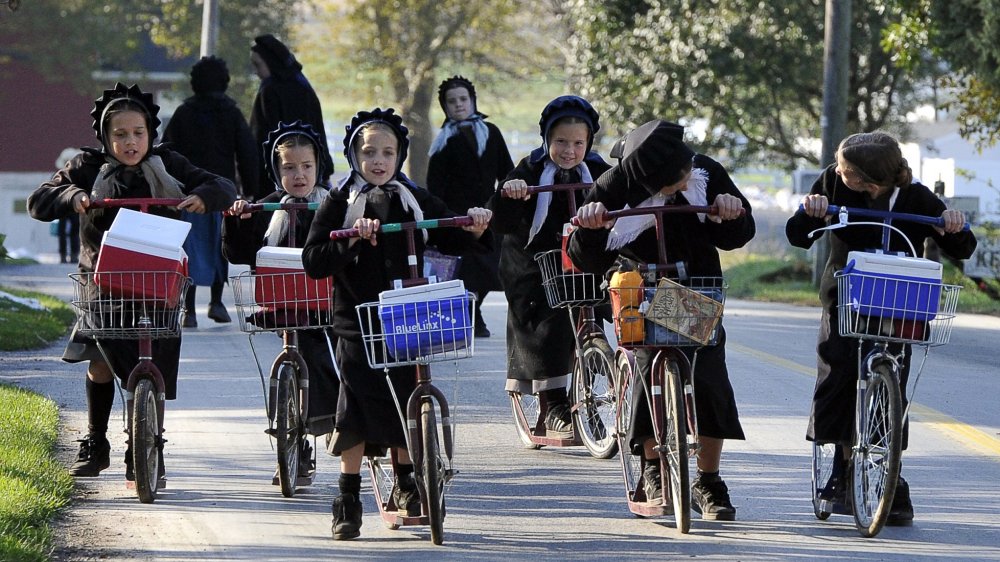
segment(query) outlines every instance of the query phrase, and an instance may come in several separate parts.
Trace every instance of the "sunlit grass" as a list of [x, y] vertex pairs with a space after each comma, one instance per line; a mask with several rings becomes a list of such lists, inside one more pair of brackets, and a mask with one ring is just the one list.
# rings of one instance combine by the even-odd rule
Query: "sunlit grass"
[[44, 294], [5, 287], [0, 287], [2, 291], [21, 297], [34, 298], [44, 306], [45, 310], [38, 310], [0, 296], [0, 351], [20, 350], [44, 347], [67, 332], [68, 327], [73, 323], [75, 316], [70, 305], [56, 298]]

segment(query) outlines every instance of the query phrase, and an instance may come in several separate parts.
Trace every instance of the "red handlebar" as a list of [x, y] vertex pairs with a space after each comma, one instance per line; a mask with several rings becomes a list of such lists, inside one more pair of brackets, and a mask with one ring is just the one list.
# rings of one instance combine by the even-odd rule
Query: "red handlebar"
[[[641, 207], [612, 211], [608, 211], [604, 214], [603, 219], [605, 221], [621, 217], [648, 214], [682, 214], [703, 213], [711, 215], [715, 215], [719, 212], [716, 205], [701, 206], [691, 205], [670, 205], [668, 206], [657, 206]], [[578, 217], [574, 216], [570, 222], [575, 226], [579, 226]], [[740, 216], [744, 216], [746, 209], [740, 208]]]
[[142, 213], [148, 212], [148, 208], [153, 206], [176, 207], [186, 199], [180, 198], [106, 198], [104, 199], [91, 199], [89, 208], [109, 208], [138, 207]]

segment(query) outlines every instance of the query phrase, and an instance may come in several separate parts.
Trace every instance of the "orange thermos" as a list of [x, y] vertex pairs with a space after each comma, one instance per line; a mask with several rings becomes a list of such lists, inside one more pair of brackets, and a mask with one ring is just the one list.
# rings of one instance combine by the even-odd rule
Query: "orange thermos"
[[642, 343], [644, 336], [644, 319], [640, 309], [644, 294], [643, 285], [643, 276], [637, 271], [622, 267], [612, 275], [610, 283], [610, 293], [617, 337], [620, 343], [627, 344], [635, 344]]

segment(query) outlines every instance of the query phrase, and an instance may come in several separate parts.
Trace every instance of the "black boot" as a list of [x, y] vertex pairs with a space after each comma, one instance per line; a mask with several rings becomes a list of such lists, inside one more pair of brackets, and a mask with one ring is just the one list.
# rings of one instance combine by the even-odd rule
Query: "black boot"
[[421, 507], [419, 493], [417, 489], [417, 484], [414, 478], [412, 465], [399, 465], [400, 471], [395, 476], [395, 484], [392, 495], [395, 504], [399, 513], [402, 515], [415, 517], [421, 515]]
[[360, 535], [360, 528], [362, 524], [362, 504], [360, 498], [360, 474], [341, 474], [339, 481], [340, 495], [334, 498], [332, 505], [332, 535], [334, 540], [344, 540], [356, 538]]
[[81, 443], [76, 461], [70, 468], [70, 475], [78, 477], [97, 477], [102, 470], [107, 469], [110, 465], [110, 445], [104, 433], [84, 436], [79, 442]]

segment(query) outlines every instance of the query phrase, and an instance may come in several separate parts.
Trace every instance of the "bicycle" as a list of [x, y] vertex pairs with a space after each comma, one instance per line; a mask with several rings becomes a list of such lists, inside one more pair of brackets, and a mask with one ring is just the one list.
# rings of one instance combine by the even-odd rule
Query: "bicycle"
[[[834, 513], [853, 516], [859, 533], [866, 538], [877, 536], [887, 521], [897, 486], [901, 463], [903, 426], [930, 348], [948, 343], [961, 286], [942, 283], [940, 279], [904, 277], [875, 270], [863, 272], [856, 262], [849, 261], [848, 266], [836, 274], [838, 286], [838, 328], [840, 335], [858, 339], [858, 378], [853, 442], [847, 471], [850, 494], [847, 506], [833, 500], [839, 477], [839, 446], [814, 442], [812, 454], [812, 500], [815, 516], [822, 521]], [[944, 227], [943, 218], [829, 205], [827, 213], [839, 217], [835, 223], [810, 233], [810, 237], [819, 231], [862, 225], [882, 227], [884, 231], [880, 253], [852, 252], [849, 257], [889, 256], [889, 237], [892, 231], [899, 233], [910, 247], [910, 257], [918, 254], [905, 234], [891, 224], [893, 219]], [[905, 410], [901, 407], [904, 389], [900, 388], [901, 367], [907, 353], [906, 344], [922, 347], [924, 351]], [[937, 264], [922, 258], [907, 257], [906, 265]], [[851, 215], [884, 221], [847, 222]]]
[[[535, 259], [542, 274], [542, 285], [549, 307], [566, 309], [574, 332], [575, 353], [570, 386], [571, 410], [573, 418], [573, 434], [569, 436], [549, 435], [544, 422], [548, 409], [544, 396], [524, 393], [518, 390], [508, 390], [517, 434], [525, 448], [537, 449], [543, 446], [563, 447], [584, 445], [592, 456], [603, 459], [612, 458], [619, 448], [609, 428], [613, 427], [615, 398], [611, 383], [614, 354], [595, 313], [595, 307], [606, 300], [606, 293], [598, 276], [577, 271], [568, 260], [563, 250], [556, 249], [536, 254]], [[571, 216], [576, 213], [575, 191], [593, 187], [589, 182], [528, 187], [528, 194], [550, 191], [567, 191]]]
[[[616, 392], [614, 426], [614, 433], [620, 452], [626, 500], [630, 511], [641, 517], [673, 515], [675, 527], [682, 533], [689, 533], [691, 502], [689, 458], [698, 454], [698, 431], [693, 378], [699, 348], [717, 344], [719, 327], [728, 286], [721, 277], [688, 277], [684, 262], [668, 263], [664, 242], [663, 215], [677, 213], [717, 213], [714, 206], [677, 205], [673, 206], [653, 206], [610, 211], [605, 214], [607, 220], [633, 215], [650, 214], [654, 216], [658, 247], [658, 264], [637, 264], [636, 270], [641, 276], [642, 282], [609, 287], [613, 319], [620, 334], [634, 329], [624, 328], [641, 319], [642, 336], [633, 331], [630, 338], [621, 338], [615, 356], [613, 387]], [[632, 399], [637, 383], [642, 385], [652, 422], [654, 446], [660, 460], [660, 476], [663, 495], [659, 504], [647, 501], [643, 484], [645, 461], [644, 455], [632, 455], [628, 436], [632, 418]], [[637, 363], [636, 352], [641, 350], [654, 353], [648, 378], [642, 375]], [[624, 302], [639, 302], [639, 316], [627, 315]], [[689, 359], [686, 348], [693, 350]]]
[[[298, 270], [265, 274], [259, 262], [256, 270], [230, 277], [241, 331], [248, 334], [248, 339], [261, 382], [268, 422], [266, 433], [275, 440], [278, 468], [272, 483], [279, 485], [282, 495], [287, 498], [293, 497], [297, 488], [311, 485], [314, 479], [316, 450], [315, 441], [309, 454], [308, 435], [309, 375], [307, 363], [299, 351], [298, 332], [302, 330], [322, 330], [335, 370], [337, 365], [327, 328], [332, 326], [333, 295], [331, 279], [316, 280], [309, 278], [301, 268], [300, 260]], [[278, 333], [282, 340], [282, 349], [272, 362], [267, 381], [253, 342], [254, 335], [268, 332]], [[246, 205], [242, 213], [307, 210], [316, 211], [319, 203], [256, 203]], [[289, 212], [289, 246], [295, 240], [296, 213]]]
[[[435, 285], [461, 288], [438, 300], [421, 299], [391, 291], [382, 292], [379, 302], [362, 303], [356, 306], [367, 360], [372, 369], [382, 368], [403, 427], [409, 456], [412, 461], [421, 501], [420, 516], [399, 515], [392, 499], [397, 458], [394, 450], [386, 457], [370, 456], [366, 457], [381, 518], [389, 530], [411, 525], [429, 525], [432, 543], [442, 545], [445, 510], [444, 491], [458, 471], [453, 466], [454, 434], [455, 430], [449, 405], [442, 391], [433, 385], [429, 363], [471, 358], [474, 354], [475, 296], [465, 291], [461, 280], [437, 283], [435, 278], [422, 278], [417, 268], [414, 232], [423, 229], [473, 225], [472, 217], [462, 216], [402, 223], [381, 224], [378, 233], [405, 233], [409, 255], [410, 279], [396, 281], [396, 289], [434, 289]], [[407, 399], [404, 410], [389, 378], [389, 368], [415, 365], [416, 388]], [[330, 239], [358, 237], [357, 228], [331, 231]], [[443, 442], [444, 458], [440, 455]]]
[[[69, 274], [74, 283], [73, 308], [78, 318], [77, 333], [93, 339], [112, 372], [117, 385], [120, 379], [101, 341], [128, 340], [137, 342], [139, 359], [125, 380], [125, 421], [134, 480], [127, 480], [127, 487], [134, 488], [141, 503], [153, 503], [159, 491], [167, 486], [163, 464], [165, 396], [165, 384], [161, 372], [153, 362], [152, 340], [178, 337], [180, 333], [179, 319], [182, 297], [191, 280], [181, 271], [135, 271], [100, 271]], [[184, 199], [164, 198], [125, 198], [92, 200], [89, 209], [137, 207], [144, 213], [152, 206], [178, 206]]]

